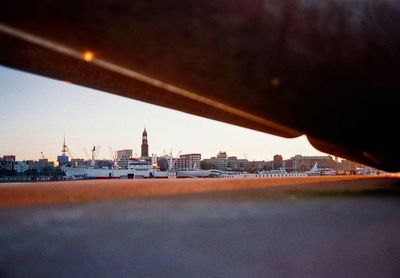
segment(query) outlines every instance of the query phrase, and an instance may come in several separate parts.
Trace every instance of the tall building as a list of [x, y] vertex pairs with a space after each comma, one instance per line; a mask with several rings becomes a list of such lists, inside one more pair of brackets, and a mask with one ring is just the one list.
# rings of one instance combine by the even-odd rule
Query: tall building
[[228, 162], [227, 157], [228, 157], [226, 153], [227, 152], [224, 152], [220, 151], [217, 155], [216, 157], [212, 157], [209, 159], [204, 159], [203, 161], [212, 165], [212, 169], [223, 170], [223, 171], [227, 169]]
[[201, 154], [197, 153], [192, 153], [194, 154], [188, 154], [180, 155], [180, 158], [176, 161], [175, 166], [176, 170], [199, 170], [201, 169], [200, 165], [201, 159]]
[[161, 172], [162, 171], [167, 171], [169, 168], [168, 158], [164, 156], [162, 157], [158, 157], [157, 160], [157, 164], [159, 167]]
[[216, 157], [212, 157], [209, 159], [204, 159], [203, 161], [211, 165], [212, 169], [222, 170], [223, 171], [227, 170], [238, 171], [246, 171], [252, 168], [252, 162], [248, 161], [248, 159], [239, 159], [235, 156], [230, 156], [228, 157], [226, 152], [222, 152], [220, 151], [217, 155]]
[[54, 162], [50, 161], [46, 158], [42, 158], [44, 159], [40, 159], [37, 161], [33, 162], [32, 168], [37, 170], [40, 171], [52, 169], [54, 169]]
[[273, 156], [273, 169], [279, 169], [283, 167], [283, 158], [282, 156], [277, 154]]
[[247, 161], [249, 160], [245, 158], [243, 159], [237, 159], [237, 169], [241, 171], [244, 171], [250, 168], [251, 166], [251, 162]]
[[142, 136], [141, 154], [141, 158], [142, 157], [146, 158], [149, 157], [148, 150], [149, 146], [148, 145], [147, 132], [145, 128], [144, 129]]
[[124, 168], [128, 166], [129, 159], [131, 158], [133, 154], [133, 150], [129, 149], [125, 149], [123, 150], [118, 150], [117, 153], [117, 163], [120, 167], [124, 167]]
[[334, 169], [335, 165], [335, 163], [332, 157], [330, 156], [308, 156], [296, 155], [290, 159], [293, 161], [293, 170], [301, 172], [310, 170], [317, 162], [318, 167], [321, 168], [330, 168]]
[[16, 174], [21, 174], [27, 171], [30, 167], [29, 163], [28, 163], [25, 161], [18, 161], [20, 162], [16, 162], [14, 166], [14, 170], [18, 173]]
[[349, 172], [355, 172], [357, 168], [361, 168], [364, 166], [360, 164], [359, 163], [350, 161], [350, 160], [343, 159], [342, 158], [340, 167], [342, 171]]
[[12, 171], [14, 170], [14, 166], [16, 161], [16, 156], [14, 155], [6, 155], [2, 157], [0, 157], [0, 170]]
[[234, 170], [238, 169], [238, 160], [236, 156], [229, 156], [231, 157], [227, 157], [227, 170]]
[[220, 151], [217, 155], [216, 158], [223, 159], [227, 159], [227, 153], [225, 152]]

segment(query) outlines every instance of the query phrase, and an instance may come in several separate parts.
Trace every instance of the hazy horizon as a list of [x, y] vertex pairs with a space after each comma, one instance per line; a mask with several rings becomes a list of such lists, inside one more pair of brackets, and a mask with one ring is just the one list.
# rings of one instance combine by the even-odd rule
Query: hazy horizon
[[327, 155], [312, 147], [304, 136], [293, 139], [287, 139], [208, 119], [91, 89], [72, 84], [27, 73], [0, 66], [0, 156], [14, 154], [18, 160], [41, 159], [41, 152], [52, 161], [61, 153], [64, 134], [74, 158], [86, 158], [82, 148], [86, 148], [89, 152], [93, 145], [100, 145], [101, 149], [98, 158], [111, 159], [109, 147], [115, 151], [123, 149], [133, 149], [139, 156], [143, 127], [147, 128], [149, 142], [149, 154], [154, 153], [158, 155], [172, 151], [173, 155], [188, 153], [201, 153], [203, 159], [214, 156], [220, 151], [225, 151], [230, 156], [252, 160], [272, 160], [273, 155], [280, 154], [286, 159], [298, 154], [307, 155]]

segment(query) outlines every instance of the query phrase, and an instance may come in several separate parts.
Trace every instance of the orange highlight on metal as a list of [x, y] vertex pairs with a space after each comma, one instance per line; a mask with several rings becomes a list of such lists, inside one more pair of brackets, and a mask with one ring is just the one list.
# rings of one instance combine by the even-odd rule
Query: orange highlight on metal
[[91, 62], [94, 58], [94, 53], [90, 51], [85, 51], [83, 54], [83, 59], [87, 62]]

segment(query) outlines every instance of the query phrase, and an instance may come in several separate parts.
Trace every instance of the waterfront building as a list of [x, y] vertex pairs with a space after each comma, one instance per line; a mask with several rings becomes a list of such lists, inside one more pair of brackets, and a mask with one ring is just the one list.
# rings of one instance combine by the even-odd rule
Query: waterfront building
[[283, 159], [282, 155], [278, 155], [278, 154], [273, 156], [273, 169], [276, 170], [283, 168]]
[[227, 157], [227, 170], [232, 171], [237, 170], [238, 168], [238, 160], [236, 156], [231, 156]]
[[14, 170], [15, 170], [17, 174], [22, 174], [29, 170], [30, 168], [30, 164], [28, 162], [24, 161], [20, 161], [16, 162], [14, 166]]
[[180, 158], [176, 160], [175, 165], [175, 169], [179, 171], [190, 170], [199, 170], [201, 169], [200, 165], [201, 161], [201, 154], [197, 153], [193, 153], [191, 154], [186, 154], [180, 155]]
[[206, 159], [205, 161], [210, 164], [212, 165], [212, 169], [215, 169], [225, 171], [227, 168], [227, 156], [226, 152], [222, 152], [220, 151], [217, 155], [216, 157], [211, 157], [210, 159]]
[[133, 150], [129, 149], [125, 149], [123, 150], [118, 150], [117, 153], [117, 164], [119, 167], [126, 168], [128, 165], [129, 160], [133, 155]]
[[340, 165], [339, 170], [346, 172], [355, 173], [357, 169], [362, 168], [363, 168], [363, 165], [359, 163], [350, 161], [351, 160], [342, 159]]
[[0, 157], [0, 170], [11, 171], [15, 170], [14, 169], [14, 167], [16, 160], [16, 156], [14, 155], [5, 155], [2, 157]]
[[237, 169], [241, 171], [246, 171], [251, 168], [251, 162], [246, 159], [238, 159], [237, 162]]
[[160, 171], [167, 171], [169, 167], [168, 161], [168, 157], [162, 156], [164, 157], [158, 157], [157, 160], [157, 164], [160, 169]]
[[52, 161], [47, 161], [49, 160], [46, 158], [41, 159], [37, 160], [39, 161], [34, 161], [32, 165], [32, 169], [34, 169], [40, 172], [46, 169], [54, 170], [54, 162]]
[[225, 152], [220, 151], [217, 155], [216, 158], [223, 159], [227, 159], [227, 153]]
[[264, 170], [266, 163], [266, 161], [252, 161], [251, 164], [251, 168], [254, 170], [260, 171]]
[[29, 170], [33, 169], [34, 160], [25, 160], [25, 161], [28, 165], [29, 166]]
[[273, 170], [273, 161], [265, 161], [263, 164], [263, 169], [261, 169], [265, 171], [269, 171]]
[[307, 171], [310, 170], [317, 162], [317, 164], [319, 168], [330, 168], [334, 169], [335, 165], [334, 159], [330, 156], [308, 156], [296, 155], [290, 159], [293, 161], [293, 167], [294, 171], [301, 172]]
[[251, 168], [252, 168], [252, 162], [251, 162], [246, 159], [239, 159], [235, 156], [232, 156], [228, 157], [226, 153], [227, 152], [222, 152], [220, 151], [217, 155], [216, 157], [212, 157], [209, 159], [202, 160], [206, 163], [211, 165], [213, 170], [214, 169], [215, 169], [223, 171], [229, 170], [234, 171], [245, 171]]
[[282, 161], [284, 162], [282, 163], [283, 165], [282, 167], [288, 172], [293, 172], [294, 170], [294, 163], [292, 159], [287, 159]]

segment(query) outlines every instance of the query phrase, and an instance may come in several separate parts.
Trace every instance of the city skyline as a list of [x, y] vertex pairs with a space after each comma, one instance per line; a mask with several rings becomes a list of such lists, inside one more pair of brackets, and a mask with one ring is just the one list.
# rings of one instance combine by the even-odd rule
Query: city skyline
[[154, 153], [158, 155], [172, 151], [173, 155], [188, 153], [201, 153], [204, 158], [214, 156], [220, 151], [225, 151], [229, 155], [246, 158], [250, 160], [271, 160], [274, 154], [281, 154], [285, 159], [297, 154], [310, 155], [326, 155], [312, 147], [304, 136], [293, 139], [287, 139], [191, 115], [181, 112], [121, 97], [68, 83], [29, 74], [0, 66], [0, 123], [2, 130], [0, 137], [0, 155], [15, 154], [18, 160], [39, 159], [42, 153], [52, 161], [61, 153], [63, 138], [65, 134], [67, 144], [75, 158], [86, 158], [82, 148], [90, 149], [94, 145], [100, 145], [102, 148], [98, 158], [111, 158], [109, 147], [115, 151], [125, 149], [133, 149], [136, 154], [140, 155], [141, 134], [145, 126], [148, 133], [149, 154]]

